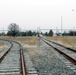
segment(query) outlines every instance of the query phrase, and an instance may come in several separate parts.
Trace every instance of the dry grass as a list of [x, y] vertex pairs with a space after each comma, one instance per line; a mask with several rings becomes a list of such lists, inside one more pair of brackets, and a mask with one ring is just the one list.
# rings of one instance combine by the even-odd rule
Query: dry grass
[[[24, 43], [25, 44], [31, 45], [35, 45], [36, 43], [36, 37], [14, 37], [16, 38], [12, 37], [8, 37], [6, 35], [3, 39], [12, 40]], [[3, 37], [0, 37], [1, 40], [2, 38]]]
[[66, 46], [72, 47], [76, 47], [76, 36], [63, 36], [65, 37], [61, 36], [55, 36], [53, 37], [47, 37], [51, 40], [57, 42]]
[[3, 44], [4, 43], [0, 42], [0, 51], [4, 50], [3, 49]]
[[2, 43], [0, 43], [0, 46], [2, 46]]
[[[61, 36], [55, 36], [51, 37], [46, 37], [49, 39], [53, 41], [57, 42], [66, 46], [72, 47], [76, 47], [76, 36], [63, 36], [65, 37]], [[12, 37], [6, 37], [8, 36], [4, 37], [5, 38], [1, 37], [0, 38], [0, 39], [4, 38], [2, 39], [13, 40], [24, 43], [25, 44], [32, 45], [36, 45], [36, 37], [14, 37], [16, 38]], [[1, 45], [1, 44], [0, 43], [0, 45]]]

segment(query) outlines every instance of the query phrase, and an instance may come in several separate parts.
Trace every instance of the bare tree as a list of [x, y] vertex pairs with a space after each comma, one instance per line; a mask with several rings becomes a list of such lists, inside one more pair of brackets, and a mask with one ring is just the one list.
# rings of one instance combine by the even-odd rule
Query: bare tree
[[11, 23], [8, 27], [8, 31], [7, 35], [11, 36], [15, 36], [19, 31], [19, 26], [15, 23]]

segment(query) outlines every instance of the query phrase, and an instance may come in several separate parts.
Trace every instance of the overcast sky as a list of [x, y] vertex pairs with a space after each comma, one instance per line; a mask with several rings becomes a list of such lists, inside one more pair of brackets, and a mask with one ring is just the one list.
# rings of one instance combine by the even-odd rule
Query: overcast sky
[[[29, 29], [37, 29], [37, 27], [39, 27], [43, 29], [55, 28], [58, 27], [56, 28], [61, 28], [61, 16], [63, 17], [63, 23], [62, 21], [63, 26], [62, 26], [65, 30], [65, 27], [67, 30], [67, 28], [71, 29], [69, 28], [74, 29], [72, 28], [76, 27], [76, 0], [0, 0], [0, 29], [7, 29], [9, 24], [11, 23], [15, 23], [19, 25], [22, 30]], [[73, 12], [72, 9], [75, 9]]]

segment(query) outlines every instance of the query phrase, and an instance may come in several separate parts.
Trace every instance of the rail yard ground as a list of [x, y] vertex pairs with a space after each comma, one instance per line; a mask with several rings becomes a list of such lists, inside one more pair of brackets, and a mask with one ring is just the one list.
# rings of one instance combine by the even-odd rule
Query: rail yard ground
[[[70, 68], [69, 66], [68, 68], [69, 64], [68, 62], [68, 66], [65, 64], [65, 60], [66, 60], [63, 56], [58, 53], [51, 47], [46, 44], [41, 40], [39, 38], [32, 36], [34, 37], [14, 37], [16, 38], [12, 37], [5, 37], [2, 39], [13, 40], [20, 42], [23, 46], [24, 50], [24, 52], [28, 54], [29, 57], [31, 62], [32, 62], [32, 65], [31, 66], [36, 70], [38, 74], [37, 74], [34, 73], [29, 75], [76, 75], [76, 65], [72, 65], [72, 63]], [[53, 37], [46, 37], [49, 39], [62, 44], [65, 45], [72, 47], [73, 46], [75, 47], [76, 45], [76, 37], [72, 37], [68, 36], [65, 37], [55, 36]], [[0, 37], [1, 39], [3, 38], [1, 37]], [[71, 45], [72, 43], [72, 46]]]

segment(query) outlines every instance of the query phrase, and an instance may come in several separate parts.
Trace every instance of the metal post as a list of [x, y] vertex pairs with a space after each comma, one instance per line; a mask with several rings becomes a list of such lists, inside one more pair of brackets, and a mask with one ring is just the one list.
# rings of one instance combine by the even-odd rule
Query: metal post
[[[56, 29], [56, 44], [57, 42], [57, 36], [58, 38], [57, 31], [57, 26]], [[57, 49], [57, 44], [56, 47]]]
[[73, 36], [75, 36], [75, 27], [73, 27]]
[[3, 50], [4, 48], [4, 27], [3, 30], [3, 34], [2, 32], [3, 40]]
[[62, 35], [62, 29], [63, 21], [62, 23], [63, 17], [61, 15], [61, 37]]

